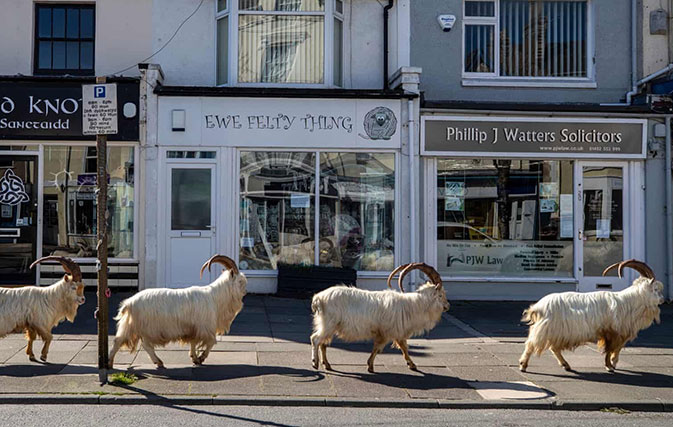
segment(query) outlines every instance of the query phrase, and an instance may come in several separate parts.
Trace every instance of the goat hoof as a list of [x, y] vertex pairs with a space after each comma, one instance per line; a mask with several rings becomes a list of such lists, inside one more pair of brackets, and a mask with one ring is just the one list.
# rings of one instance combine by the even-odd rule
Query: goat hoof
[[369, 368], [367, 369], [369, 373], [375, 373], [373, 366], [369, 366], [371, 367], [367, 367]]
[[312, 361], [312, 366], [314, 369], [318, 369], [319, 367], [319, 366], [318, 362], [314, 361]]
[[48, 361], [47, 360], [47, 356], [46, 355], [42, 355], [41, 357], [40, 355], [40, 360], [44, 362]]
[[37, 362], [37, 360], [34, 355], [29, 355], [29, 360], [33, 362]]
[[165, 367], [163, 363], [164, 362], [161, 362], [156, 364], [158, 370], [159, 369], [165, 369]]
[[417, 371], [418, 370], [416, 365], [414, 364], [408, 364], [408, 368], [413, 371]]
[[565, 371], [572, 371], [572, 368], [568, 365], [564, 365], [563, 367]]
[[614, 373], [614, 371], [615, 373], [614, 368], [610, 367], [606, 367], [606, 371], [610, 373]]
[[325, 363], [324, 366], [326, 370], [331, 371], [332, 371], [332, 368], [330, 364], [329, 363]]

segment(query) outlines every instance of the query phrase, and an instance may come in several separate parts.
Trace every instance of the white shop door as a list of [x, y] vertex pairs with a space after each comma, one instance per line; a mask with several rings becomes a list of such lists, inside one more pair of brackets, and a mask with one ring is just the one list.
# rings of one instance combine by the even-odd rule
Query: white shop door
[[168, 186], [167, 210], [168, 228], [166, 249], [167, 257], [166, 269], [167, 287], [178, 288], [201, 284], [211, 283], [211, 275], [206, 270], [202, 279], [198, 278], [200, 268], [216, 251], [216, 213], [215, 209], [216, 191], [216, 165], [197, 163], [168, 163], [166, 182]]
[[630, 285], [631, 269], [625, 270], [625, 278], [619, 279], [616, 269], [603, 278], [602, 273], [607, 266], [631, 257], [630, 243], [632, 239], [631, 232], [631, 212], [629, 168], [627, 162], [577, 162], [575, 173], [576, 190], [575, 195], [575, 223], [576, 271], [579, 282], [579, 291], [588, 292], [599, 290], [621, 290]]

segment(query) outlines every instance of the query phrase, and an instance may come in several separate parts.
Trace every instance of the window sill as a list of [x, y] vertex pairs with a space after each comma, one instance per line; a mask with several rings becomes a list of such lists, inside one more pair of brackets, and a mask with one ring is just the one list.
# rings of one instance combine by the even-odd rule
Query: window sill
[[463, 282], [470, 283], [547, 283], [570, 284], [576, 284], [578, 283], [577, 279], [570, 277], [561, 277], [557, 278], [551, 277], [533, 277], [535, 276], [527, 277], [487, 277], [465, 276], [450, 276], [442, 275], [441, 277], [444, 282], [449, 283]]
[[500, 78], [462, 78], [462, 86], [467, 87], [520, 87], [543, 88], [573, 88], [592, 89], [597, 88], [596, 82], [588, 79], [574, 79], [570, 80], [566, 79], [522, 79]]

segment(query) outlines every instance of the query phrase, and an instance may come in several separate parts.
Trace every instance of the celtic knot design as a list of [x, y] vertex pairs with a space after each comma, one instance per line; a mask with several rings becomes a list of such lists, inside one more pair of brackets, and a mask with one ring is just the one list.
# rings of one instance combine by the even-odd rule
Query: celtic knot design
[[0, 203], [15, 206], [29, 201], [29, 197], [25, 190], [24, 182], [10, 169], [8, 169], [0, 181]]

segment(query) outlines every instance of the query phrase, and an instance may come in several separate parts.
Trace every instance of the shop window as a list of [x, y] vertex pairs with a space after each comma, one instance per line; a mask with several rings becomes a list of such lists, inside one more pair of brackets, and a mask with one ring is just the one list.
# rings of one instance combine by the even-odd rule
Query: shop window
[[440, 273], [461, 276], [524, 277], [573, 277], [573, 170], [571, 161], [533, 160], [439, 159], [437, 183], [437, 230], [438, 264]]
[[[44, 178], [43, 185], [44, 203], [43, 254], [85, 258], [96, 257], [97, 213], [95, 161], [96, 151], [95, 147], [78, 146], [55, 146], [49, 145], [44, 147]], [[111, 257], [120, 258], [134, 258], [134, 147], [121, 147], [113, 146], [108, 148], [108, 225], [108, 250]]]
[[314, 265], [315, 163], [316, 153], [257, 152], [243, 152], [240, 161], [240, 248], [239, 261], [241, 269], [261, 270], [276, 269], [278, 263]]
[[[391, 153], [320, 153], [242, 152], [240, 166], [240, 264], [242, 269], [261, 270], [275, 269], [281, 263], [354, 268], [359, 271], [390, 271], [394, 266], [394, 225], [395, 155]], [[319, 205], [316, 212], [316, 177], [319, 184]], [[316, 161], [319, 161], [320, 176], [316, 176]], [[318, 239], [314, 238], [316, 225], [319, 229]], [[318, 248], [316, 259], [316, 239]]]
[[[217, 84], [249, 84], [342, 85], [343, 15], [343, 2], [339, 0], [218, 0], [216, 14], [217, 50]], [[230, 64], [237, 64], [232, 76], [230, 70]], [[331, 63], [332, 67], [330, 76], [325, 73]]]
[[394, 169], [395, 155], [390, 153], [321, 153], [320, 230], [320, 264], [353, 268], [360, 271], [391, 271], [394, 267], [394, 200], [395, 178]]
[[464, 77], [570, 78], [588, 78], [590, 63], [588, 56], [588, 34], [590, 30], [587, 0], [477, 0], [464, 2], [463, 36], [464, 66]]
[[36, 4], [35, 29], [35, 55], [34, 74], [53, 74], [94, 75], [95, 11], [95, 5], [73, 4]]

